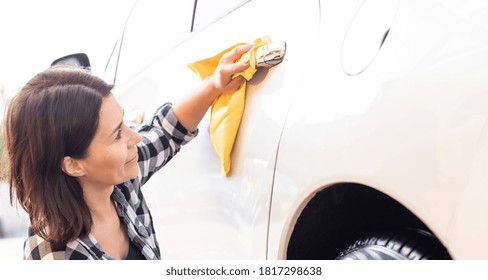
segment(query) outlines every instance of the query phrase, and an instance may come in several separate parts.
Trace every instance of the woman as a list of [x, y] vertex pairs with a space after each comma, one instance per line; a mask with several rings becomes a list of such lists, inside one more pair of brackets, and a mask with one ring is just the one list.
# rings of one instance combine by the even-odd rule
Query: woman
[[30, 80], [12, 101], [7, 111], [5, 136], [7, 163], [7, 176], [10, 186], [11, 203], [16, 198], [29, 215], [31, 223], [29, 235], [24, 245], [24, 259], [160, 259], [160, 252], [153, 226], [152, 218], [140, 188], [152, 175], [175, 155], [181, 147], [197, 135], [197, 126], [216, 97], [223, 92], [237, 89], [244, 81], [243, 77], [231, 78], [233, 74], [245, 70], [250, 63], [234, 62], [253, 47], [244, 44], [223, 55], [216, 71], [207, 77], [191, 95], [177, 104], [164, 104], [156, 113], [150, 122], [142, 127], [137, 133], [126, 126], [123, 121], [124, 112], [111, 93], [112, 87], [84, 70], [68, 68], [52, 68], [40, 73]]

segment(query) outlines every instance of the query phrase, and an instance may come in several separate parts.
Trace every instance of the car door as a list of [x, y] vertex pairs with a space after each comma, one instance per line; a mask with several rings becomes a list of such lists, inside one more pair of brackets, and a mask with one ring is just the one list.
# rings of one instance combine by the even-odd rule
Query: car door
[[[277, 254], [267, 250], [270, 212], [271, 207], [280, 207], [280, 201], [271, 201], [276, 158], [280, 137], [289, 107], [296, 97], [295, 93], [309, 61], [313, 58], [308, 55], [315, 46], [320, 18], [319, 1], [286, 1], [254, 0], [237, 2], [221, 17], [201, 20], [210, 23], [191, 33], [183, 34], [186, 39], [155, 55], [154, 59], [136, 67], [124, 62], [124, 46], [122, 46], [118, 73], [124, 73], [125, 79], [117, 79], [114, 92], [126, 112], [141, 110], [147, 115], [153, 113], [154, 109], [165, 102], [177, 102], [200, 83], [200, 79], [188, 68], [187, 64], [216, 54], [230, 46], [240, 42], [250, 42], [259, 37], [267, 35], [275, 42], [286, 41], [287, 49], [284, 61], [274, 68], [258, 71], [247, 85], [244, 114], [232, 153], [231, 171], [227, 176], [221, 175], [220, 160], [212, 146], [209, 133], [209, 113], [205, 116], [199, 126], [199, 136], [188, 145], [144, 186], [144, 192], [153, 216], [155, 227], [163, 258], [171, 259], [264, 259]], [[150, 32], [147, 36], [165, 36], [164, 28], [174, 28], [167, 25], [160, 27], [162, 32]], [[198, 22], [199, 12], [197, 4], [194, 16], [193, 23]], [[125, 34], [124, 41], [131, 40], [129, 34]], [[137, 61], [137, 54], [129, 59]], [[145, 51], [145, 46], [140, 45], [141, 52]], [[144, 53], [142, 57], [154, 54]]]

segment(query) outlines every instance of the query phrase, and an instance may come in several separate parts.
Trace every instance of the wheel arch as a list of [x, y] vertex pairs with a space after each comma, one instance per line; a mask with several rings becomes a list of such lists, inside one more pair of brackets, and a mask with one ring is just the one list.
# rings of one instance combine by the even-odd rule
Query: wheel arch
[[431, 233], [435, 236], [429, 228], [412, 212], [393, 198], [371, 187], [355, 183], [339, 183], [334, 185], [326, 186], [319, 189], [306, 198], [288, 223], [290, 225], [282, 239], [279, 258], [286, 259], [334, 259], [348, 244], [364, 235], [372, 232], [411, 228], [423, 230]]

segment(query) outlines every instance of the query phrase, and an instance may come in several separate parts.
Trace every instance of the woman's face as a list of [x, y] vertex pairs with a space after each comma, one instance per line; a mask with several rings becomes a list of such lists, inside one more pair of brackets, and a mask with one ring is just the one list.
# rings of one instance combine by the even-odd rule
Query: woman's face
[[135, 145], [141, 141], [141, 136], [124, 124], [123, 119], [123, 110], [111, 93], [110, 95], [104, 98], [100, 111], [98, 128], [94, 137], [88, 149], [88, 156], [78, 161], [81, 163], [85, 171], [85, 175], [79, 178], [84, 188], [89, 186], [100, 187], [110, 187], [128, 180], [137, 177], [139, 171], [137, 162], [138, 158], [137, 150]]

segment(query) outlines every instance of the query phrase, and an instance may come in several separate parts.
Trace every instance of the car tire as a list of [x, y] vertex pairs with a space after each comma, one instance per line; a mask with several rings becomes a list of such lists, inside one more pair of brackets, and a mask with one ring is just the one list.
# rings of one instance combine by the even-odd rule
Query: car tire
[[355, 241], [338, 255], [337, 260], [446, 260], [451, 258], [444, 246], [431, 233], [421, 230], [405, 230], [398, 232], [375, 233], [365, 236]]

